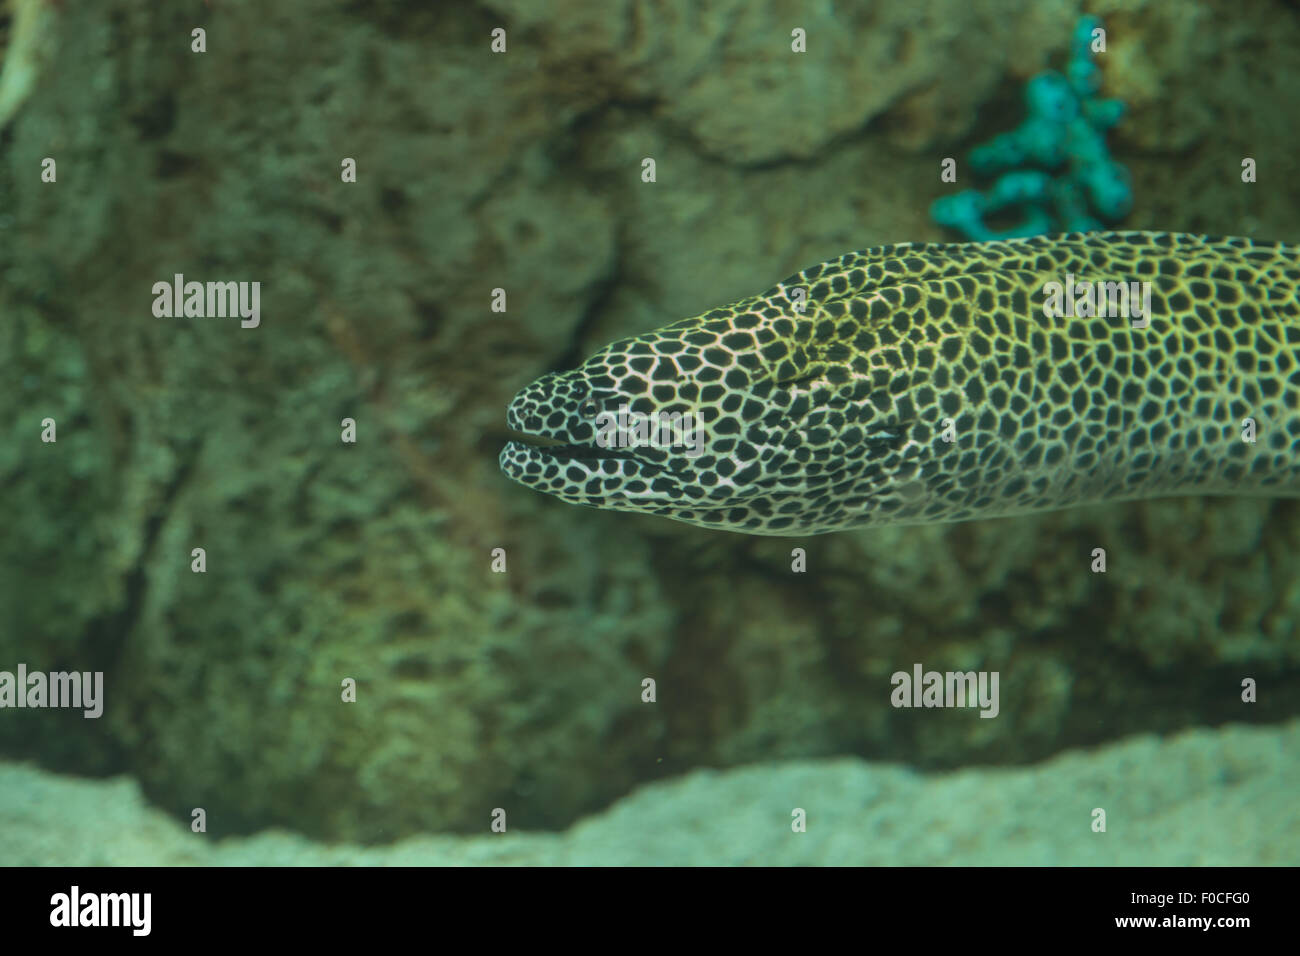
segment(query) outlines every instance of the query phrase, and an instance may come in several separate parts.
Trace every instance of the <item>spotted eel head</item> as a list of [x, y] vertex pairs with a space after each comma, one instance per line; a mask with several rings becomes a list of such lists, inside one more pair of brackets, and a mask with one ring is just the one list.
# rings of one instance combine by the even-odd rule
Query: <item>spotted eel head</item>
[[[508, 406], [507, 425], [524, 436], [507, 444], [500, 457], [501, 468], [511, 479], [574, 504], [663, 516], [706, 527], [762, 534], [795, 535], [863, 525], [874, 511], [888, 511], [904, 503], [896, 492], [918, 468], [921, 446], [910, 439], [914, 424], [900, 419], [892, 401], [873, 403], [868, 399], [897, 376], [888, 363], [903, 361], [889, 349], [862, 357], [860, 373], [844, 362], [850, 353], [833, 343], [837, 323], [821, 308], [797, 311], [785, 283], [758, 297], [607, 346], [574, 370], [548, 373], [522, 389]], [[845, 314], [857, 335], [861, 322]]]
[[[509, 423], [530, 436], [505, 448], [500, 463], [510, 477], [572, 503], [665, 516], [702, 526], [768, 535], [799, 535], [870, 526], [963, 521], [1174, 493], [1232, 493], [1293, 483], [1299, 387], [1277, 381], [1300, 361], [1299, 297], [1300, 252], [1283, 244], [1170, 233], [1076, 233], [964, 244], [907, 243], [862, 250], [807, 268], [759, 296], [606, 348], [576, 370], [543, 377], [523, 390], [509, 407]], [[597, 417], [623, 405], [640, 414], [689, 413], [703, 430], [694, 448], [598, 442]], [[1048, 308], [1047, 287], [1077, 277], [1095, 289], [1143, 281], [1147, 329], [1119, 315]], [[1241, 456], [1254, 454], [1235, 430], [1245, 417], [1290, 424], [1272, 428], [1272, 457], [1258, 456], [1248, 468]]]

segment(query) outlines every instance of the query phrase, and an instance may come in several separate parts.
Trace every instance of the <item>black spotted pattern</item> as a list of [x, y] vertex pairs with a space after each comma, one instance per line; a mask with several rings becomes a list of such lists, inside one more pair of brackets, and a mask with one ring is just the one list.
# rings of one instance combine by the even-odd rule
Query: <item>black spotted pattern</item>
[[[510, 427], [564, 446], [510, 442], [501, 454], [501, 468], [512, 479], [572, 503], [659, 515], [707, 527], [770, 535], [802, 535], [875, 525], [956, 521], [1057, 509], [1076, 504], [1180, 494], [1300, 495], [1300, 250], [1279, 243], [1162, 233], [1089, 233], [967, 244], [912, 243], [851, 253], [795, 274], [763, 294], [606, 347], [577, 369], [546, 375], [521, 390], [506, 411]], [[622, 404], [642, 413], [689, 413], [703, 426], [700, 449], [630, 446], [614, 454], [595, 452], [593, 414]], [[1045, 315], [1047, 283], [1149, 283], [1151, 313], [1144, 329], [1125, 316]], [[1254, 422], [1255, 442], [1242, 441], [1246, 418]]]

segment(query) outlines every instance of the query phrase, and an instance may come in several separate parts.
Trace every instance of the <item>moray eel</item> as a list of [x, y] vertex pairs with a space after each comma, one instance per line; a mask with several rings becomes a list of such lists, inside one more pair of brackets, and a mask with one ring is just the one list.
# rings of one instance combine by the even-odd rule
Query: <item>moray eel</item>
[[[805, 535], [872, 526], [948, 522], [1053, 510], [1073, 505], [1183, 494], [1300, 495], [1300, 247], [1243, 239], [1163, 233], [1108, 232], [962, 244], [908, 243], [854, 252], [801, 271], [757, 296], [606, 346], [576, 369], [547, 373], [521, 390], [507, 408], [507, 425], [522, 437], [505, 445], [499, 463], [507, 477], [570, 503], [667, 517], [701, 526], [762, 535]], [[1087, 307], [1046, 311], [1053, 282], [1148, 283], [1148, 320], [1092, 316]], [[610, 440], [633, 431], [634, 416], [694, 415], [703, 440], [694, 445]], [[610, 416], [626, 405], [621, 428]], [[685, 437], [685, 429], [646, 434]]]

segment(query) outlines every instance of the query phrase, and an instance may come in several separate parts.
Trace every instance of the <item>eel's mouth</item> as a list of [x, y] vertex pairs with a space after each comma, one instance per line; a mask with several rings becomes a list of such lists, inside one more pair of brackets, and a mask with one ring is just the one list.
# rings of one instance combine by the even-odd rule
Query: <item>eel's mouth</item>
[[598, 444], [578, 444], [547, 436], [536, 435], [508, 428], [506, 437], [512, 445], [521, 446], [529, 456], [543, 460], [552, 459], [563, 462], [601, 460], [610, 459], [632, 461], [643, 467], [653, 467], [642, 457], [628, 449], [604, 447]]

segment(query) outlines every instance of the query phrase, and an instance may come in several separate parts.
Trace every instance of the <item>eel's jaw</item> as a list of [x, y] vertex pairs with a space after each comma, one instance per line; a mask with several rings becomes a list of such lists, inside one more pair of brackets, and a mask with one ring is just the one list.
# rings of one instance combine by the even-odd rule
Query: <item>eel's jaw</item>
[[534, 444], [534, 436], [525, 435], [507, 442], [499, 456], [499, 466], [507, 477], [535, 490], [550, 494], [572, 503], [625, 510], [639, 510], [638, 505], [671, 500], [668, 495], [651, 487], [652, 483], [671, 476], [662, 466], [646, 461], [624, 449], [605, 449], [590, 445], [565, 443], [543, 438]]

